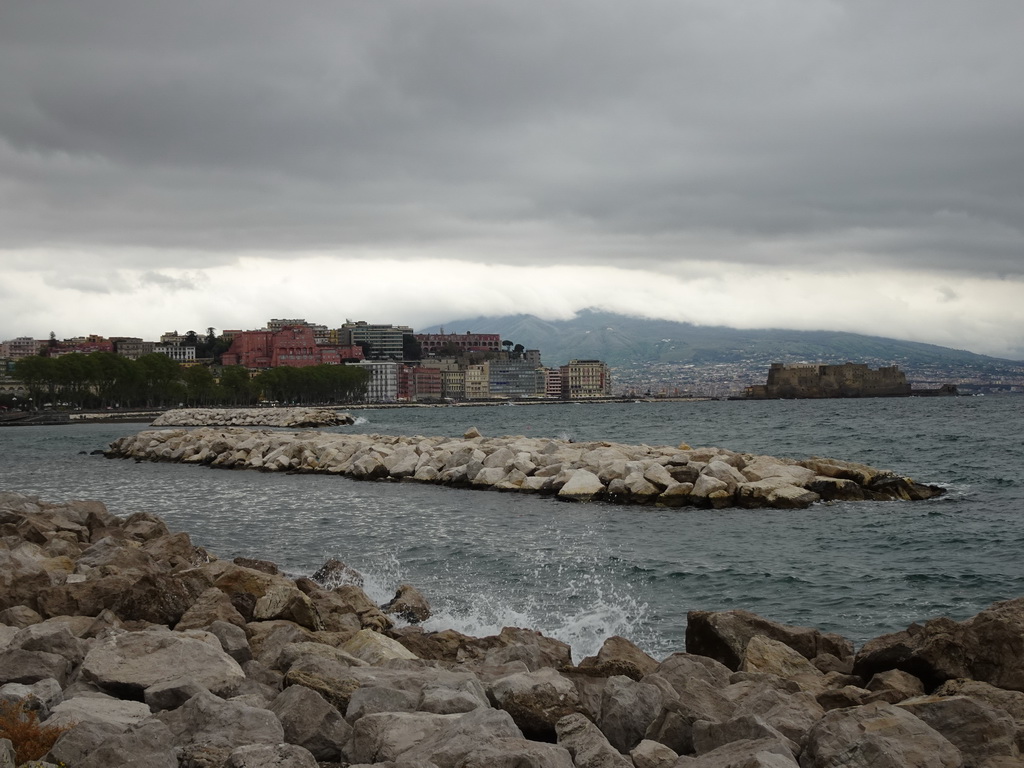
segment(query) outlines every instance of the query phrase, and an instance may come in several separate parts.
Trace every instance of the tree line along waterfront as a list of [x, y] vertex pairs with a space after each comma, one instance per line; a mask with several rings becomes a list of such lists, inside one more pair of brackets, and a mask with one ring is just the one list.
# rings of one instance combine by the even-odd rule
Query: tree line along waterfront
[[365, 399], [370, 372], [355, 366], [320, 365], [301, 368], [283, 367], [266, 370], [252, 378], [244, 366], [226, 366], [215, 370], [202, 365], [184, 366], [159, 353], [145, 355], [133, 360], [107, 351], [56, 357], [29, 356], [15, 362], [12, 374], [27, 389], [27, 396], [0, 395], [0, 404], [9, 408], [153, 408], [177, 406], [247, 405], [262, 401], [275, 401], [299, 404], [351, 403]]

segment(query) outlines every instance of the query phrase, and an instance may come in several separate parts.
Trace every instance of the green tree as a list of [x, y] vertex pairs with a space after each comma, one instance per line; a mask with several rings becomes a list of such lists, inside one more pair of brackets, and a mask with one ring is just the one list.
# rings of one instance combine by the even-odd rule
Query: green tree
[[186, 392], [186, 403], [195, 406], [211, 405], [215, 392], [215, 383], [213, 375], [207, 367], [202, 365], [192, 365], [182, 370], [182, 378]]
[[180, 366], [165, 355], [156, 353], [141, 356], [136, 362], [140, 371], [145, 394], [145, 406], [150, 407], [171, 405], [184, 395], [184, 389], [180, 386], [181, 372]]
[[253, 399], [253, 389], [248, 370], [242, 366], [228, 366], [223, 368], [220, 377], [220, 385], [228, 402], [234, 405], [250, 404]]

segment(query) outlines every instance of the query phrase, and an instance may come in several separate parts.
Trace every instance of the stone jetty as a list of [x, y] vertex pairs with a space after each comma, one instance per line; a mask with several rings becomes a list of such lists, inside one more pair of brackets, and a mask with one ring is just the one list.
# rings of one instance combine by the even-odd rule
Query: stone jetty
[[301, 428], [346, 425], [354, 424], [354, 419], [350, 414], [324, 408], [241, 408], [233, 409], [191, 408], [170, 410], [162, 414], [152, 422], [152, 426], [186, 426], [190, 427], [209, 426], [256, 426], [290, 428]]
[[942, 487], [920, 484], [892, 472], [836, 459], [812, 458], [801, 461], [740, 453], [721, 448], [659, 447], [602, 442], [579, 443], [545, 438], [512, 437], [484, 438], [474, 427], [460, 438], [347, 434], [312, 432], [287, 433], [236, 428], [148, 431], [116, 440], [105, 454], [109, 457], [201, 464], [221, 468], [336, 474], [362, 480], [406, 481], [490, 490], [547, 494], [566, 501], [602, 500], [622, 504], [655, 504], [663, 506], [804, 508], [818, 501], [850, 500], [927, 499], [943, 494]]
[[574, 663], [569, 645], [526, 628], [505, 628], [497, 635], [477, 639], [452, 630], [426, 632], [412, 622], [429, 614], [429, 601], [411, 585], [403, 585], [392, 603], [378, 607], [361, 588], [359, 573], [333, 560], [308, 577], [287, 576], [268, 560], [220, 559], [148, 512], [117, 518], [96, 500], [49, 504], [34, 497], [0, 492], [0, 766], [66, 766], [70, 768], [317, 768], [376, 765], [406, 768], [1021, 768], [1024, 739], [1024, 598], [998, 603], [962, 623], [940, 618], [871, 640], [858, 650], [844, 637], [776, 622], [741, 610], [689, 612], [684, 650], [656, 660], [624, 637], [609, 637], [596, 655]]

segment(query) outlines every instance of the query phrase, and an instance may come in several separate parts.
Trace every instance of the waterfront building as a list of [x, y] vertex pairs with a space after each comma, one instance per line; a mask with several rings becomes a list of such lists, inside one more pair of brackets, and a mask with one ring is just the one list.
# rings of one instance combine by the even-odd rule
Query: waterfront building
[[545, 383], [543, 374], [538, 367], [524, 360], [497, 360], [488, 362], [487, 374], [488, 396], [492, 398], [514, 399], [531, 398], [537, 397], [544, 392]]
[[411, 367], [407, 366], [409, 380], [408, 399], [412, 401], [437, 401], [443, 398], [442, 378], [441, 369], [424, 366]]
[[561, 399], [563, 396], [562, 392], [563, 388], [562, 375], [560, 368], [543, 368], [544, 384], [544, 392], [546, 397], [554, 399]]
[[395, 402], [399, 400], [399, 393], [400, 367], [404, 367], [398, 361], [369, 359], [364, 359], [351, 364], [364, 368], [370, 374], [366, 391], [366, 400], [370, 402]]
[[489, 365], [486, 361], [485, 363], [468, 365], [464, 367], [464, 374], [465, 400], [481, 400], [490, 398], [489, 381]]
[[599, 360], [574, 360], [560, 369], [562, 378], [562, 398], [567, 399], [583, 399], [607, 397], [611, 395], [611, 379], [609, 367]]
[[364, 321], [347, 321], [338, 331], [336, 336], [339, 344], [364, 346], [367, 350], [366, 356], [373, 359], [389, 359], [400, 360], [405, 358], [405, 336], [413, 336], [413, 328], [406, 326], [399, 326], [368, 323]]

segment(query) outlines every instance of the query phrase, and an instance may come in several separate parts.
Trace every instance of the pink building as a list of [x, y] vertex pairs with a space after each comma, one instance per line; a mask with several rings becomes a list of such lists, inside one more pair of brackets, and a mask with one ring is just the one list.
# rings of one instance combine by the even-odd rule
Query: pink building
[[436, 354], [449, 350], [456, 350], [460, 352], [498, 352], [501, 348], [500, 334], [484, 334], [468, 332], [464, 334], [447, 333], [433, 334], [418, 334], [414, 337], [420, 345], [423, 356]]
[[362, 350], [359, 346], [347, 347], [316, 344], [313, 328], [306, 326], [287, 326], [279, 330], [264, 330], [235, 332], [231, 347], [222, 355], [222, 365], [241, 365], [250, 369], [264, 369], [284, 366], [293, 367], [304, 367], [327, 364], [337, 365], [349, 361], [363, 360]]

